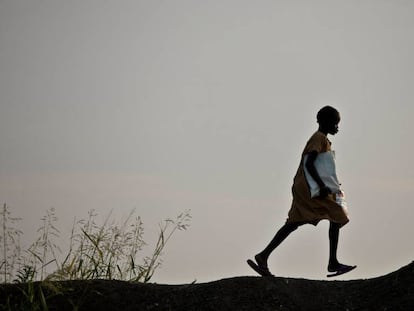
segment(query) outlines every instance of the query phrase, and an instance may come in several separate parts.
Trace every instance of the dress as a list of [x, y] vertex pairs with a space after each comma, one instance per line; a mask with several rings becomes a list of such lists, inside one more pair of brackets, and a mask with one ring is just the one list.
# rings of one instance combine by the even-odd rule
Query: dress
[[325, 134], [317, 130], [308, 141], [302, 153], [300, 165], [294, 178], [294, 182], [292, 188], [292, 196], [293, 194], [292, 204], [288, 214], [287, 223], [308, 223], [316, 226], [321, 220], [326, 219], [330, 221], [344, 225], [349, 222], [347, 211], [335, 202], [335, 194], [330, 194], [325, 198], [311, 198], [309, 188], [305, 176], [303, 166], [303, 156], [308, 153], [315, 151], [319, 153], [331, 150], [331, 143]]

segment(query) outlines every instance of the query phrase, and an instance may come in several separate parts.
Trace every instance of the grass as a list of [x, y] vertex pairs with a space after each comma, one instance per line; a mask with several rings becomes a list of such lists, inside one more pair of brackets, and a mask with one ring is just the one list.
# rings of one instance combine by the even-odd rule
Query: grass
[[[149, 282], [162, 262], [162, 256], [164, 248], [176, 231], [188, 229], [191, 217], [188, 211], [183, 212], [174, 219], [167, 219], [160, 223], [158, 238], [150, 254], [146, 256], [142, 255], [144, 247], [148, 247], [143, 238], [144, 230], [142, 219], [132, 211], [125, 220], [117, 223], [111, 212], [106, 218], [102, 225], [97, 223], [97, 213], [93, 210], [89, 211], [86, 218], [74, 221], [68, 242], [69, 248], [64, 252], [59, 248], [60, 232], [56, 226], [57, 220], [56, 211], [52, 208], [46, 211], [46, 215], [40, 219], [42, 223], [37, 231], [38, 235], [27, 249], [22, 249], [20, 242], [23, 232], [17, 228], [20, 218], [13, 217], [11, 208], [5, 203], [0, 212], [1, 229], [0, 244], [0, 250], [3, 255], [0, 266], [0, 282], [5, 284], [13, 282], [27, 284], [23, 291], [24, 300], [20, 302], [19, 308], [10, 308], [9, 301], [0, 305], [0, 310], [47, 310], [44, 286], [48, 286], [47, 292], [53, 295], [60, 294], [59, 289], [52, 285], [52, 281], [101, 279], [137, 282]], [[39, 282], [40, 286], [34, 286], [34, 282]]]

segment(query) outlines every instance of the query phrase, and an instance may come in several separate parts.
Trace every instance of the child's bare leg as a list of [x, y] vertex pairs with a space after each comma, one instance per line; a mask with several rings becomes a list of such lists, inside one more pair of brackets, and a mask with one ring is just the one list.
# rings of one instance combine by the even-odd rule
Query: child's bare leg
[[336, 270], [336, 268], [341, 265], [340, 264], [337, 259], [337, 252], [339, 236], [339, 232], [341, 225], [337, 223], [331, 222], [330, 221], [329, 236], [329, 244], [330, 248], [329, 249], [329, 259], [328, 270]]
[[262, 267], [266, 267], [267, 269], [267, 262], [268, 258], [273, 251], [294, 231], [301, 225], [298, 223], [286, 223], [285, 225], [281, 227], [269, 244], [264, 250], [255, 256], [255, 259], [258, 265]]

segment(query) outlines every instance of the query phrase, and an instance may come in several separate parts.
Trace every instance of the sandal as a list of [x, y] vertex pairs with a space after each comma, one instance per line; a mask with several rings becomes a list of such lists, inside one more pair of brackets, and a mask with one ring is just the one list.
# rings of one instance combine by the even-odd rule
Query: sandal
[[262, 266], [261, 266], [257, 264], [253, 261], [249, 259], [247, 261], [248, 265], [260, 275], [264, 277], [274, 277], [274, 275], [269, 271], [268, 267]]
[[337, 267], [333, 268], [328, 267], [328, 271], [333, 273], [327, 275], [327, 277], [331, 277], [338, 276], [351, 271], [355, 269], [358, 266], [352, 266], [341, 264], [340, 263]]

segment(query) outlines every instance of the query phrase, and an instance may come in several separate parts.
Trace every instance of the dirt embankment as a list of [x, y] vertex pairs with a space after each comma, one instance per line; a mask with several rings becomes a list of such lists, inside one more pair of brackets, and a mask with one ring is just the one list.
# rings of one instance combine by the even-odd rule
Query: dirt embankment
[[[132, 283], [120, 281], [95, 280], [85, 281], [69, 281], [52, 283], [34, 284], [33, 294], [39, 296], [41, 286], [48, 310], [100, 310], [128, 311], [137, 310], [143, 311], [156, 310], [209, 310], [220, 311], [259, 310], [263, 311], [270, 310], [274, 311], [279, 310], [376, 310], [414, 310], [414, 262], [394, 272], [374, 279], [343, 281], [319, 281], [302, 279], [284, 278], [237, 277], [206, 283], [182, 285], [165, 285]], [[25, 298], [23, 292], [28, 293], [28, 284], [0, 285], [0, 304], [4, 304], [8, 299], [11, 310], [23, 310], [13, 308], [21, 305]]]

